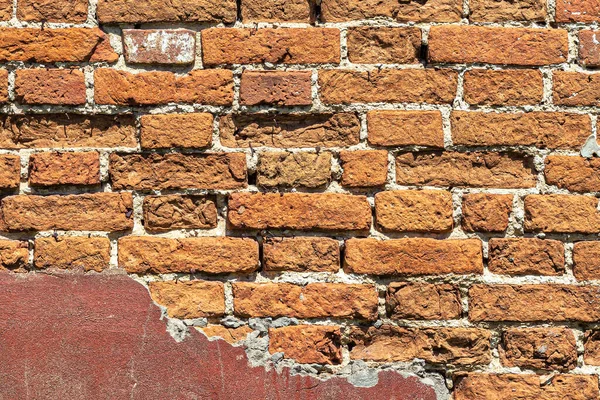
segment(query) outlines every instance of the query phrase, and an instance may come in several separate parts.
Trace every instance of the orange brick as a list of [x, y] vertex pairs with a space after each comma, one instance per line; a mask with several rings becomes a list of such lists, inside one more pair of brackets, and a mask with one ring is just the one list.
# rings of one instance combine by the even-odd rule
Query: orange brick
[[8, 101], [9, 100], [8, 87], [8, 71], [5, 69], [0, 69], [0, 103], [4, 103]]
[[544, 175], [547, 183], [574, 192], [589, 192], [600, 191], [600, 160], [594, 159], [587, 159], [582, 157], [572, 156], [557, 156], [547, 156], [545, 163]]
[[313, 22], [315, 15], [315, 1], [297, 0], [246, 0], [241, 3], [241, 13], [243, 22]]
[[0, 190], [11, 189], [15, 189], [19, 187], [20, 181], [20, 157], [17, 155], [0, 155]]
[[118, 261], [120, 266], [130, 273], [142, 274], [147, 273], [190, 273], [201, 272], [211, 274], [238, 273], [249, 273], [257, 270], [259, 261], [259, 253], [257, 241], [244, 238], [218, 237], [206, 237], [174, 239], [155, 237], [127, 236], [119, 239], [118, 244]]
[[141, 130], [141, 147], [150, 149], [179, 147], [182, 148], [203, 148], [208, 147], [212, 144], [213, 124], [213, 118], [212, 114], [206, 113], [189, 113], [183, 114], [144, 115], [140, 118]]
[[381, 231], [412, 232], [447, 232], [453, 229], [453, 213], [452, 196], [450, 192], [438, 190], [399, 190], [379, 192], [375, 196], [375, 207], [377, 226]]
[[597, 209], [598, 203], [598, 199], [593, 197], [573, 195], [552, 194], [554, 195], [529, 195], [525, 197], [525, 222], [524, 226], [526, 231], [560, 233], [596, 233], [600, 232], [600, 213]]
[[596, 30], [580, 30], [579, 33], [579, 59], [581, 64], [587, 67], [596, 67], [600, 66], [600, 45], [598, 39], [600, 32]]
[[463, 197], [462, 204], [462, 229], [468, 232], [504, 232], [508, 227], [509, 217], [512, 210], [513, 196], [508, 195], [481, 193], [468, 194]]
[[295, 237], [291, 238], [274, 238], [266, 239], [263, 244], [263, 263], [265, 271], [321, 272], [337, 272], [340, 267], [340, 251], [338, 242], [334, 239], [324, 238], [302, 237]]
[[240, 86], [240, 104], [245, 105], [299, 106], [312, 104], [311, 83], [312, 71], [243, 71]]
[[471, 0], [469, 7], [470, 13], [469, 17], [471, 21], [482, 22], [497, 22], [520, 21], [544, 21], [547, 15], [546, 6], [546, 2], [542, 0], [526, 0], [517, 2], [489, 0]]
[[484, 63], [534, 66], [566, 62], [568, 53], [568, 36], [566, 30], [553, 29], [509, 28], [449, 25], [445, 26], [432, 26], [428, 37], [429, 49], [428, 60], [433, 63]]
[[560, 275], [564, 274], [565, 270], [564, 246], [562, 242], [554, 240], [544, 240], [533, 238], [492, 238], [489, 242], [488, 269], [493, 273], [505, 275]]
[[1, 239], [0, 242], [0, 271], [11, 270], [21, 272], [25, 272], [29, 262], [29, 255], [28, 244], [26, 241], [8, 240]]
[[260, 154], [257, 170], [257, 186], [262, 187], [304, 187], [313, 188], [322, 187], [328, 184], [331, 179], [331, 153], [313, 153], [301, 152], [297, 153], [279, 152], [268, 152]]
[[99, 154], [95, 152], [67, 153], [48, 152], [31, 154], [29, 162], [29, 183], [32, 185], [42, 186], [63, 185], [91, 185], [100, 184], [100, 165]]
[[444, 137], [441, 112], [437, 111], [408, 111], [386, 110], [377, 110], [367, 112], [368, 137], [368, 141], [371, 145], [380, 146], [410, 146], [412, 145], [439, 148], [444, 148]]
[[502, 333], [502, 345], [499, 350], [502, 364], [508, 367], [518, 367], [530, 369], [555, 370], [561, 370], [566, 371], [577, 367], [577, 344], [572, 330], [565, 328], [511, 328]]
[[251, 64], [262, 63], [285, 64], [340, 63], [340, 33], [338, 29], [330, 28], [263, 28], [259, 29], [217, 28], [210, 28], [202, 31], [203, 62], [205, 66], [210, 66], [226, 64]]
[[421, 282], [399, 282], [390, 284], [386, 293], [386, 308], [388, 317], [395, 319], [428, 320], [437, 320], [456, 319], [462, 315], [461, 295], [458, 287], [450, 284], [433, 284]]
[[150, 294], [155, 302], [167, 308], [168, 315], [172, 318], [189, 319], [205, 317], [216, 317], [223, 316], [225, 312], [225, 305], [224, 286], [222, 282], [202, 281], [195, 280], [186, 282], [178, 281], [150, 282], [149, 285]]
[[148, 196], [144, 198], [143, 209], [144, 227], [150, 231], [167, 231], [177, 229], [211, 229], [217, 227], [217, 208], [213, 200], [198, 196], [165, 195], [163, 196]]
[[15, 82], [15, 100], [20, 103], [25, 104], [75, 105], [86, 104], [86, 88], [84, 75], [82, 70], [76, 69], [39, 69], [31, 69], [17, 70]]
[[421, 32], [419, 28], [397, 28], [375, 27], [357, 27], [348, 29], [347, 43], [349, 60], [354, 63], [370, 63], [375, 64], [379, 63], [390, 64], [415, 64], [419, 62], [419, 57], [421, 45]]
[[13, 1], [11, 0], [0, 0], [0, 21], [8, 21], [12, 18], [13, 6]]
[[76, 237], [60, 236], [58, 237], [43, 237], [35, 239], [34, 260], [35, 267], [41, 269], [52, 268], [76, 270], [81, 269], [88, 271], [93, 270], [99, 272], [105, 269], [109, 268], [110, 256], [110, 242], [108, 238], [100, 237]]
[[600, 8], [596, 1], [578, 0], [556, 0], [556, 22], [574, 22], [591, 23], [600, 21]]
[[269, 328], [269, 352], [272, 354], [280, 352], [284, 353], [284, 358], [293, 359], [299, 363], [340, 364], [342, 360], [341, 345], [341, 333], [339, 327], [329, 326], [301, 325], [297, 326], [290, 326], [279, 328]]
[[366, 150], [362, 151], [341, 151], [339, 154], [341, 165], [343, 169], [341, 180], [342, 186], [353, 187], [370, 187], [383, 186], [387, 182], [388, 164], [388, 152], [383, 150]]
[[464, 97], [466, 101], [471, 104], [492, 105], [504, 106], [511, 105], [520, 105], [537, 104], [542, 101], [543, 91], [542, 73], [538, 70], [505, 70], [499, 71], [483, 69], [474, 69], [466, 72], [464, 76]]
[[236, 19], [237, 9], [235, 0], [191, 0], [172, 2], [167, 2], [160, 0], [98, 0], [97, 12], [99, 23], [136, 23], [159, 22], [193, 22], [216, 23], [233, 23]]
[[450, 240], [440, 240], [424, 238], [415, 238], [384, 240], [378, 240], [373, 238], [363, 239], [352, 238], [346, 241], [346, 249], [344, 261], [344, 268], [347, 273], [382, 275], [429, 275], [454, 274], [482, 274], [483, 268], [482, 244], [478, 239]]
[[414, 2], [400, 2], [393, 0], [323, 0], [321, 3], [321, 20], [324, 22], [340, 22], [354, 20], [361, 20], [380, 17], [393, 19], [400, 22], [456, 22], [460, 21], [462, 12], [462, 3], [458, 0], [431, 0], [424, 3]]
[[88, 10], [88, 2], [85, 0], [18, 0], [17, 5], [17, 19], [25, 21], [50, 22], [64, 22], [81, 23], [86, 21]]
[[585, 364], [590, 365], [596, 366], [600, 365], [600, 331], [594, 330], [585, 332], [584, 347], [584, 360]]
[[553, 99], [555, 104], [570, 106], [596, 106], [600, 105], [600, 74], [592, 74], [575, 72], [555, 71], [553, 74]]
[[574, 244], [573, 249], [573, 273], [577, 280], [595, 280], [600, 279], [600, 242], [594, 241], [582, 241]]

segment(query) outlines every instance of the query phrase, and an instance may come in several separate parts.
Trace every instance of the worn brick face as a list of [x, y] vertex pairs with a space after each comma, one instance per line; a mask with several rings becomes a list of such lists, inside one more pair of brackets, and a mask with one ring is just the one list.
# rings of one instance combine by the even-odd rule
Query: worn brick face
[[86, 88], [84, 74], [82, 70], [76, 69], [26, 69], [17, 71], [15, 82], [15, 98], [17, 102], [25, 104], [44, 105], [44, 104], [57, 105], [80, 105], [86, 103]]
[[440, 148], [444, 147], [444, 138], [442, 120], [442, 114], [438, 111], [414, 111], [378, 110], [367, 112], [368, 137], [368, 141], [371, 145], [378, 146], [409, 146], [413, 145]]
[[388, 151], [364, 150], [366, 151], [341, 151], [339, 156], [341, 165], [343, 170], [341, 181], [342, 186], [353, 187], [373, 187], [382, 186], [387, 182], [388, 166]]
[[145, 30], [131, 29], [123, 29], [124, 54], [127, 63], [138, 64], [165, 64], [182, 65], [191, 64], [195, 61], [196, 45], [196, 36], [194, 31], [182, 29]]
[[168, 317], [174, 318], [187, 319], [205, 317], [215, 317], [222, 316], [225, 311], [224, 286], [222, 282], [192, 281], [185, 282], [179, 281], [168, 281], [164, 282], [151, 282], [149, 285], [150, 293], [155, 302], [167, 308]]
[[562, 242], [554, 240], [543, 240], [532, 238], [492, 238], [489, 242], [489, 258], [488, 267], [490, 271], [497, 274], [512, 275], [561, 275], [565, 272], [564, 246]]
[[525, 231], [536, 231], [558, 233], [596, 233], [600, 232], [600, 214], [597, 209], [598, 201], [595, 197], [571, 195], [554, 194], [552, 195], [529, 195], [525, 197]]
[[301, 325], [278, 328], [273, 328], [269, 329], [269, 352], [272, 354], [280, 352], [284, 353], [284, 357], [292, 359], [300, 363], [336, 364], [340, 364], [342, 360], [341, 345], [341, 333], [339, 327], [329, 326], [322, 326]]
[[587, 159], [582, 157], [572, 156], [557, 156], [547, 156], [545, 163], [544, 175], [547, 183], [574, 192], [587, 192], [600, 191], [600, 160], [596, 159]]
[[337, 272], [340, 267], [340, 251], [339, 244], [336, 240], [328, 238], [298, 237], [294, 238], [277, 238], [267, 239], [263, 244], [263, 256], [264, 270], [269, 271], [319, 272]]
[[502, 345], [500, 349], [500, 357], [503, 365], [510, 367], [517, 367], [533, 369], [560, 370], [567, 370], [574, 369], [577, 365], [577, 347], [575, 337], [572, 330], [565, 328], [525, 328], [521, 329], [511, 328], [502, 333]]
[[178, 229], [211, 229], [217, 227], [217, 209], [214, 201], [200, 196], [168, 195], [163, 196], [148, 196], [144, 198], [143, 209], [144, 226], [147, 230], [154, 231], [166, 231]]
[[464, 196], [462, 202], [462, 229], [468, 232], [504, 232], [508, 227], [509, 219], [512, 209], [513, 199], [512, 195], [491, 194], [483, 193], [473, 193]]
[[18, 0], [17, 5], [17, 18], [25, 21], [48, 22], [62, 22], [81, 23], [86, 21], [88, 10], [88, 2], [85, 0]]
[[400, 3], [392, 0], [324, 0], [321, 4], [321, 19], [325, 22], [340, 22], [382, 17], [395, 19], [396, 21], [403, 22], [413, 21], [418, 22], [457, 22], [461, 19], [462, 5], [458, 0], [441, 0], [429, 1], [425, 3], [413, 2], [404, 2]]
[[596, 366], [600, 365], [600, 332], [596, 330], [591, 331], [586, 331], [584, 341], [584, 360], [587, 365], [591, 365]]
[[556, 21], [561, 22], [581, 22], [588, 23], [600, 21], [600, 10], [596, 2], [592, 1], [578, 0], [558, 0], [556, 3]]
[[596, 106], [600, 105], [600, 75], [576, 72], [568, 72], [558, 71], [553, 74], [553, 99], [556, 104], [570, 106]]
[[9, 189], [15, 189], [19, 187], [20, 181], [20, 157], [17, 155], [0, 155], [0, 189], [4, 190]]
[[408, 64], [418, 63], [418, 59], [421, 45], [421, 31], [417, 28], [396, 28], [374, 27], [359, 27], [349, 29], [347, 38], [348, 54], [349, 60], [354, 63], [376, 63], [393, 64], [397, 63]]
[[469, 104], [496, 105], [502, 106], [509, 105], [520, 105], [537, 104], [542, 101], [543, 89], [542, 75], [540, 71], [535, 70], [507, 70], [499, 71], [480, 69], [474, 69], [466, 72], [464, 76], [464, 98]]
[[594, 241], [582, 241], [574, 244], [573, 249], [573, 273], [577, 280], [593, 280], [600, 279], [600, 242]]
[[28, 245], [26, 241], [8, 240], [0, 240], [0, 272], [8, 270], [23, 271], [28, 267], [29, 261], [29, 256]]
[[100, 165], [99, 154], [94, 152], [61, 153], [55, 152], [40, 153], [32, 154], [29, 160], [29, 184], [36, 186], [71, 185], [91, 185], [100, 184]]
[[301, 187], [314, 188], [323, 187], [329, 183], [331, 179], [331, 154], [326, 152], [322, 153], [313, 153], [301, 152], [297, 153], [279, 152], [268, 152], [260, 155], [257, 171], [257, 185], [261, 187]]
[[312, 104], [311, 81], [312, 72], [308, 71], [278, 72], [280, 71], [243, 71], [240, 87], [240, 103], [244, 105], [262, 105], [266, 104], [280, 106], [301, 106]]
[[265, 1], [253, 0], [248, 0], [241, 3], [241, 13], [243, 22], [309, 22], [314, 18], [315, 8], [315, 1], [311, 0], [269, 0]]
[[600, 66], [600, 44], [598, 40], [598, 36], [599, 32], [595, 30], [583, 30], [579, 32], [579, 59], [582, 64], [588, 67], [596, 67]]
[[213, 115], [208, 113], [188, 113], [184, 114], [171, 114], [145, 115], [140, 118], [141, 132], [141, 145], [143, 148], [154, 149], [169, 148], [174, 147], [195, 149], [208, 147], [212, 144], [213, 124]]
[[455, 319], [460, 318], [462, 312], [461, 299], [461, 295], [458, 287], [450, 284], [435, 284], [416, 282], [399, 282], [390, 284], [386, 293], [386, 308], [388, 317], [395, 319], [438, 320]]
[[232, 0], [201, 0], [171, 1], [167, 2], [160, 0], [99, 0], [97, 8], [98, 18], [101, 23], [131, 23], [154, 22], [195, 22], [218, 23], [233, 23], [236, 18], [236, 2]]
[[100, 237], [75, 237], [61, 236], [56, 238], [52, 237], [36, 238], [34, 248], [34, 264], [36, 268], [43, 269], [51, 268], [93, 271], [100, 272], [109, 267], [110, 257], [110, 242], [108, 238]]
[[494, 22], [517, 21], [543, 21], [547, 15], [546, 6], [546, 2], [539, 0], [524, 0], [515, 2], [507, 1], [483, 0], [474, 0], [469, 3], [470, 15], [470, 20], [478, 22]]

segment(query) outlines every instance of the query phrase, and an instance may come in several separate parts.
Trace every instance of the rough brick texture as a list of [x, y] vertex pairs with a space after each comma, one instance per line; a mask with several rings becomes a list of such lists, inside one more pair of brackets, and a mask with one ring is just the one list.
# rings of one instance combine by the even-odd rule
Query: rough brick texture
[[444, 146], [444, 140], [442, 120], [442, 114], [438, 111], [399, 111], [386, 110], [382, 111], [371, 111], [367, 113], [368, 129], [368, 139], [369, 143], [375, 146], [407, 146], [414, 145], [441, 148]]
[[212, 282], [192, 281], [188, 282], [170, 281], [165, 282], [152, 282], [149, 284], [150, 292], [154, 300], [159, 304], [167, 308], [168, 315], [172, 317], [186, 319], [192, 318], [220, 316], [224, 314], [225, 309], [224, 292], [224, 288], [222, 282]]
[[70, 185], [94, 185], [100, 183], [100, 165], [99, 154], [95, 152], [60, 153], [56, 152], [50, 153], [33, 153], [29, 160], [29, 184], [37, 186]]
[[579, 280], [593, 280], [600, 279], [600, 242], [592, 241], [576, 242], [573, 247], [573, 275]]
[[336, 327], [301, 325], [273, 329], [269, 329], [269, 353], [275, 353], [282, 352], [285, 358], [290, 358], [302, 363], [334, 364], [338, 364], [342, 362], [341, 347], [341, 331]]
[[436, 320], [456, 319], [460, 317], [462, 313], [461, 302], [461, 296], [457, 286], [449, 284], [440, 284], [418, 283], [401, 282], [397, 283], [391, 283], [386, 294], [386, 307], [388, 316], [393, 319]]
[[164, 196], [148, 196], [144, 198], [143, 210], [144, 224], [145, 228], [151, 231], [167, 231], [177, 229], [209, 229], [217, 227], [217, 209], [214, 201], [204, 197], [196, 196], [166, 195]]
[[48, 238], [39, 238], [35, 240], [34, 257], [34, 266], [41, 269], [48, 268], [75, 269], [81, 268], [87, 271], [93, 270], [99, 272], [109, 267], [110, 261], [110, 242], [108, 238], [100, 237], [65, 237], [55, 238], [52, 237]]
[[265, 271], [285, 271], [308, 272], [337, 272], [340, 267], [340, 252], [339, 243], [335, 240], [327, 238], [297, 237], [293, 238], [273, 238], [266, 241], [263, 246], [263, 260]]
[[509, 218], [512, 210], [513, 196], [509, 195], [478, 193], [464, 195], [462, 202], [462, 228], [468, 232], [502, 232], [506, 230], [509, 224]]
[[145, 115], [140, 118], [141, 130], [141, 135], [140, 140], [142, 148], [155, 149], [159, 149], [175, 147], [196, 149], [210, 146], [212, 142], [213, 124], [213, 115], [208, 113], [188, 113], [186, 114], [173, 114]]
[[166, 64], [181, 65], [192, 64], [195, 59], [195, 48], [196, 44], [194, 31], [182, 29], [162, 30], [146, 30], [124, 29], [123, 32], [124, 52], [126, 61], [132, 64]]
[[474, 69], [466, 72], [464, 78], [464, 97], [467, 102], [471, 104], [492, 105], [519, 105], [536, 104], [541, 102], [543, 93], [543, 86], [542, 75], [540, 71], [522, 70], [508, 70], [498, 71], [478, 69]]
[[492, 273], [507, 275], [560, 275], [564, 273], [564, 246], [562, 242], [554, 240], [543, 240], [532, 238], [505, 239], [493, 238], [489, 242], [488, 268]]
[[302, 187], [313, 188], [322, 187], [329, 183], [331, 179], [331, 153], [312, 153], [304, 152], [298, 153], [276, 152], [270, 152], [260, 154], [257, 172], [257, 185], [261, 187]]
[[49, 22], [64, 22], [81, 23], [86, 21], [88, 12], [88, 2], [84, 0], [17, 0], [17, 18], [24, 21]]
[[252, 106], [267, 104], [281, 106], [303, 106], [312, 104], [311, 83], [311, 71], [300, 72], [245, 71], [242, 75], [240, 90], [240, 104]]
[[503, 365], [510, 367], [518, 366], [523, 368], [557, 370], [567, 370], [574, 369], [577, 364], [577, 350], [575, 336], [571, 330], [564, 328], [526, 328], [522, 329], [512, 328], [506, 330], [502, 336], [501, 358]]
[[26, 69], [17, 71], [15, 82], [15, 99], [18, 103], [41, 105], [47, 104], [54, 105], [78, 105], [85, 104], [86, 100], [86, 89], [84, 75], [83, 71], [78, 69]]

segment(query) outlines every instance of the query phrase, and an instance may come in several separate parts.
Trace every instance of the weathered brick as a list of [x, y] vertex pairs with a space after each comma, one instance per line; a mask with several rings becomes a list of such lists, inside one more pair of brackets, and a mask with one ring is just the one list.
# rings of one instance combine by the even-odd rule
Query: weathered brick
[[257, 170], [257, 185], [261, 187], [302, 187], [315, 188], [327, 185], [331, 179], [331, 154], [326, 152], [322, 153], [310, 153], [302, 152], [298, 153], [278, 152], [270, 152], [260, 154]]
[[4, 103], [8, 101], [9, 100], [8, 87], [8, 71], [5, 69], [0, 69], [0, 103]]
[[597, 208], [598, 204], [598, 199], [593, 197], [572, 195], [552, 194], [550, 195], [529, 195], [525, 197], [525, 222], [524, 226], [526, 231], [538, 231], [556, 233], [600, 233], [600, 213]]
[[452, 103], [456, 95], [457, 81], [457, 72], [449, 69], [403, 69], [399, 70], [387, 69], [369, 71], [337, 70], [323, 70], [319, 71], [320, 98], [325, 104], [373, 103], [378, 102], [403, 103], [418, 103], [422, 102], [436, 104]]
[[433, 63], [483, 63], [534, 66], [566, 62], [568, 53], [568, 36], [566, 30], [556, 29], [507, 28], [449, 25], [445, 26], [432, 26], [428, 38], [429, 47], [428, 60]]
[[359, 20], [382, 17], [391, 18], [400, 22], [456, 22], [460, 21], [462, 12], [462, 3], [457, 0], [433, 0], [422, 3], [413, 1], [407, 2], [400, 2], [392, 0], [323, 0], [321, 3], [321, 20], [324, 22], [340, 22], [352, 20]]
[[414, 238], [383, 240], [378, 240], [373, 238], [363, 239], [352, 238], [346, 241], [346, 249], [344, 261], [344, 268], [347, 273], [382, 275], [431, 275], [454, 274], [482, 274], [483, 268], [482, 244], [478, 239], [450, 240], [440, 240], [425, 238]]
[[440, 148], [444, 148], [444, 138], [441, 111], [408, 111], [386, 110], [377, 110], [367, 112], [368, 137], [368, 141], [371, 145], [380, 146], [411, 146], [413, 145]]
[[23, 241], [0, 239], [0, 272], [4, 270], [11, 270], [22, 271], [29, 265], [29, 259], [28, 242]]
[[372, 219], [370, 206], [365, 196], [360, 196], [332, 193], [317, 193], [313, 194], [301, 193], [231, 193], [228, 204], [228, 222], [234, 229], [283, 229], [335, 231], [339, 230], [360, 231], [366, 231], [370, 229]]
[[482, 69], [474, 69], [466, 72], [464, 76], [464, 97], [467, 102], [471, 104], [492, 105], [504, 106], [511, 105], [520, 105], [537, 104], [542, 101], [543, 91], [543, 84], [541, 71], [537, 70], [501, 70], [501, 71]]
[[387, 316], [393, 319], [430, 320], [443, 320], [460, 318], [462, 312], [461, 297], [459, 289], [457, 286], [449, 284], [433, 284], [422, 282], [397, 282], [389, 285], [386, 295], [386, 304]]
[[264, 105], [287, 106], [312, 105], [311, 82], [312, 71], [243, 71], [240, 86], [240, 104], [245, 105]]
[[287, 283], [233, 283], [234, 309], [235, 314], [242, 317], [280, 317], [303, 318], [344, 318], [372, 320], [377, 319], [377, 306], [378, 300], [376, 288], [372, 285], [354, 284], [312, 283], [305, 286], [300, 286]]
[[567, 370], [574, 369], [577, 365], [577, 347], [575, 337], [572, 330], [565, 328], [512, 328], [502, 332], [502, 345], [499, 352], [502, 364], [508, 367], [518, 367], [530, 369], [557, 370]]
[[88, 5], [88, 0], [18, 0], [17, 5], [17, 19], [24, 21], [49, 22], [62, 22], [81, 23], [87, 21]]
[[244, 153], [223, 153], [199, 155], [172, 153], [163, 155], [154, 153], [150, 154], [114, 154], [110, 155], [110, 175], [113, 189], [153, 190], [168, 189], [231, 189], [242, 188], [247, 185], [246, 160]]
[[453, 229], [453, 215], [452, 194], [446, 191], [436, 190], [398, 190], [380, 192], [375, 195], [375, 211], [378, 230], [386, 231], [409, 232], [446, 232]]
[[600, 21], [600, 7], [596, 1], [578, 0], [556, 0], [556, 16], [555, 18], [557, 22], [576, 22], [591, 23]]
[[43, 237], [35, 239], [34, 258], [34, 264], [36, 268], [43, 269], [49, 268], [68, 269], [82, 269], [86, 271], [95, 271], [100, 272], [105, 269], [109, 268], [110, 256], [110, 242], [108, 238], [100, 237], [79, 237], [60, 236], [56, 237]]
[[600, 279], [600, 242], [594, 241], [582, 241], [574, 244], [573, 249], [573, 274], [577, 280], [595, 280]]
[[5, 197], [2, 201], [2, 211], [6, 225], [10, 231], [55, 230], [112, 231], [121, 231], [130, 229], [134, 226], [132, 213], [133, 205], [132, 195], [128, 193], [95, 193], [93, 194], [67, 195], [37, 196], [29, 195], [22, 195]]
[[0, 62], [20, 61], [27, 62], [52, 63], [59, 62], [98, 62], [102, 61], [113, 62], [117, 60], [118, 56], [111, 47], [107, 35], [98, 28], [66, 28], [54, 29], [22, 28], [0, 28]]
[[576, 156], [565, 156], [557, 155], [557, 156], [547, 156], [545, 163], [544, 175], [547, 183], [574, 192], [589, 192], [600, 191], [600, 160], [596, 159], [588, 159]]
[[144, 198], [143, 209], [144, 227], [150, 231], [165, 231], [177, 229], [211, 229], [217, 227], [217, 209], [214, 201], [205, 197], [197, 196], [169, 195], [162, 196], [148, 196]]
[[471, 21], [482, 22], [497, 22], [520, 21], [544, 21], [547, 15], [546, 6], [546, 2], [542, 0], [522, 0], [515, 2], [504, 0], [499, 1], [493, 0], [471, 0], [469, 7], [470, 13], [469, 17]]
[[558, 112], [499, 113], [493, 112], [476, 112], [454, 111], [451, 115], [452, 138], [454, 144], [469, 146], [535, 146], [540, 148], [561, 149], [580, 149], [591, 132], [591, 121], [588, 115]]
[[474, 152], [470, 153], [450, 152], [417, 152], [415, 153], [400, 153], [396, 159], [396, 179], [398, 184], [411, 185], [446, 186], [517, 188], [535, 187], [536, 179], [533, 169], [533, 158], [514, 153]]
[[69, 185], [91, 185], [100, 184], [100, 165], [99, 154], [95, 152], [61, 153], [57, 152], [33, 153], [29, 160], [29, 184], [36, 186]]
[[342, 186], [351, 187], [370, 187], [383, 186], [387, 182], [388, 164], [388, 152], [384, 150], [366, 150], [362, 151], [340, 151], [339, 156], [341, 165], [343, 169], [341, 180]]
[[489, 242], [489, 258], [488, 267], [491, 272], [498, 274], [509, 275], [562, 275], [565, 271], [564, 246], [562, 242], [554, 240], [544, 240], [533, 238], [492, 238]]
[[47, 69], [37, 68], [35, 69], [24, 69], [16, 71], [15, 88], [15, 101], [24, 104], [76, 105], [86, 104], [86, 93], [85, 78], [82, 70], [76, 69]]
[[92, 147], [100, 148], [127, 147], [131, 148], [136, 146], [135, 121], [132, 115], [105, 115], [97, 114], [92, 116], [73, 114], [42, 114], [38, 115], [31, 114], [27, 115], [0, 116], [0, 147], [7, 149], [32, 148], [69, 148]]
[[149, 285], [150, 294], [155, 302], [167, 308], [167, 312], [170, 318], [190, 319], [204, 317], [216, 317], [223, 316], [225, 311], [225, 303], [224, 286], [222, 282], [192, 280], [194, 281], [178, 281], [150, 282]]
[[125, 59], [127, 63], [138, 64], [162, 64], [185, 65], [194, 63], [196, 50], [196, 32], [185, 29], [154, 29], [150, 30], [128, 29], [123, 29], [123, 38]]
[[600, 66], [600, 43], [597, 36], [600, 32], [596, 30], [580, 30], [579, 33], [579, 59], [581, 64], [587, 67], [596, 67]]
[[479, 373], [470, 373], [466, 375], [459, 375], [455, 381], [454, 400], [516, 399], [557, 400], [592, 400], [597, 398], [598, 386], [598, 379], [592, 375], [574, 375], [562, 374], [554, 375], [550, 378], [533, 374], [501, 374]]
[[202, 40], [203, 62], [205, 66], [210, 66], [226, 64], [253, 64], [262, 63], [285, 64], [340, 63], [340, 31], [335, 28], [263, 28], [258, 29], [242, 28], [210, 28], [202, 31]]
[[292, 238], [267, 238], [263, 244], [263, 264], [266, 271], [320, 272], [337, 272], [340, 267], [340, 253], [339, 244], [336, 240], [327, 238], [301, 237], [294, 237]]
[[350, 354], [351, 359], [384, 362], [412, 361], [417, 358], [437, 364], [475, 365], [479, 364], [484, 365], [489, 363], [491, 359], [490, 346], [490, 332], [486, 330], [477, 328], [407, 328], [390, 325], [384, 325], [379, 328], [372, 327], [364, 328], [351, 328], [349, 341], [351, 349]]
[[315, 0], [260, 0], [246, 0], [241, 3], [241, 13], [243, 22], [311, 22], [314, 18], [314, 14]]
[[154, 237], [127, 236], [120, 239], [118, 243], [118, 261], [120, 266], [130, 273], [142, 274], [147, 273], [191, 273], [200, 272], [212, 274], [237, 273], [248, 273], [257, 270], [259, 261], [259, 253], [257, 241], [244, 238], [218, 237], [205, 237], [174, 239]]
[[368, 27], [363, 27], [349, 28], [347, 36], [348, 57], [351, 62], [355, 63], [414, 64], [418, 63], [419, 59], [421, 44], [421, 32], [419, 28], [402, 28]]
[[462, 229], [468, 232], [504, 232], [508, 227], [509, 217], [512, 210], [513, 196], [509, 195], [481, 193], [466, 194], [462, 201]]
[[592, 74], [576, 72], [555, 71], [553, 74], [553, 99], [555, 104], [571, 106], [596, 106], [600, 105], [600, 74]]
[[580, 286], [557, 284], [496, 285], [475, 284], [469, 289], [469, 320], [474, 321], [501, 321], [524, 322], [534, 321], [555, 322], [575, 321], [588, 322], [595, 322], [600, 321], [600, 288], [592, 286]]
[[178, 0], [166, 2], [162, 0], [99, 0], [97, 8], [97, 14], [100, 23], [136, 23], [159, 22], [194, 22], [217, 23], [233, 23], [236, 19], [237, 9], [235, 0]]
[[0, 0], [0, 21], [8, 21], [12, 18], [13, 6], [13, 1], [11, 0]]
[[253, 331], [249, 326], [243, 325], [236, 328], [228, 328], [221, 325], [210, 324], [205, 327], [195, 327], [198, 329], [205, 335], [210, 338], [216, 338], [224, 340], [229, 343], [232, 344], [238, 343], [246, 339], [247, 335]]
[[222, 145], [228, 147], [257, 147], [264, 146], [281, 148], [292, 147], [308, 148], [313, 147], [328, 147], [349, 146], [359, 144], [360, 123], [358, 117], [351, 113], [339, 113], [335, 114], [265, 114], [230, 115], [222, 117], [220, 121], [220, 137]]
[[19, 187], [20, 181], [20, 157], [17, 155], [0, 155], [0, 190], [11, 189], [15, 189]]
[[101, 68], [94, 71], [95, 89], [95, 102], [99, 104], [124, 105], [141, 105], [164, 104], [175, 102], [186, 103], [199, 103], [213, 105], [230, 105], [233, 100], [233, 76], [231, 71], [225, 70], [193, 70], [184, 76], [178, 76], [171, 72], [165, 71], [157, 71], [134, 73], [106, 68]]
[[285, 358], [292, 359], [299, 363], [338, 364], [342, 363], [341, 340], [341, 333], [339, 327], [329, 326], [301, 325], [297, 326], [290, 326], [279, 328], [269, 328], [269, 352], [272, 354], [282, 352]]
[[592, 365], [596, 366], [600, 365], [600, 331], [595, 330], [593, 331], [586, 331], [584, 341], [584, 361], [586, 365]]
[[175, 147], [196, 149], [208, 147], [212, 144], [213, 124], [213, 118], [212, 114], [206, 113], [188, 113], [184, 114], [169, 114], [145, 115], [140, 118], [141, 132], [140, 142], [143, 148], [157, 149], [162, 148], [170, 148]]

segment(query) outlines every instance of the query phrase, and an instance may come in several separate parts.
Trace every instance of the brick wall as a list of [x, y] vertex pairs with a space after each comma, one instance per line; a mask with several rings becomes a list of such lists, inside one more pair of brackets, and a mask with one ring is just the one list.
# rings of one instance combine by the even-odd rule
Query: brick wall
[[596, 133], [600, 88], [600, 45], [596, 37], [600, 11], [592, 0], [439, 0], [399, 2], [395, 0], [240, 0], [67, 0], [0, 0], [0, 163], [1, 213], [0, 268], [15, 274], [58, 270], [107, 274], [121, 270], [145, 285], [170, 318], [183, 320], [188, 327], [235, 342], [249, 335], [268, 339], [269, 362], [299, 365], [299, 370], [323, 376], [342, 375], [360, 359], [377, 368], [432, 371], [444, 377], [454, 399], [597, 399], [600, 358], [600, 210], [600, 161], [579, 156], [587, 137]]

